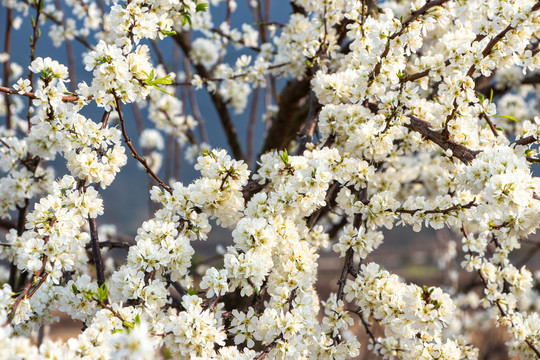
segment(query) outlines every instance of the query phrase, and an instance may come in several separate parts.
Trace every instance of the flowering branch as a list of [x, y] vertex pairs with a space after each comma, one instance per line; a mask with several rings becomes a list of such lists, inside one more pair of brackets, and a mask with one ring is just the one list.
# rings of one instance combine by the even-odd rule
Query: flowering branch
[[[9, 325], [13, 320], [15, 316], [18, 307], [21, 301], [32, 296], [46, 280], [48, 273], [45, 272], [45, 268], [47, 264], [48, 259], [47, 255], [43, 255], [42, 260], [42, 265], [39, 271], [32, 276], [31, 280], [27, 282], [23, 289], [16, 299], [12, 306], [12, 308], [8, 318], [6, 322], [3, 326]], [[37, 279], [40, 279], [32, 291], [31, 288], [35, 283]]]
[[[18, 90], [12, 88], [1, 86], [0, 87], [0, 92], [6, 93], [8, 95], [15, 94], [24, 96], [29, 98], [30, 99], [37, 99], [37, 96], [32, 92], [25, 92], [21, 94]], [[63, 102], [73, 102], [78, 100], [80, 96], [76, 95], [71, 95], [73, 96], [63, 96], [62, 99]]]

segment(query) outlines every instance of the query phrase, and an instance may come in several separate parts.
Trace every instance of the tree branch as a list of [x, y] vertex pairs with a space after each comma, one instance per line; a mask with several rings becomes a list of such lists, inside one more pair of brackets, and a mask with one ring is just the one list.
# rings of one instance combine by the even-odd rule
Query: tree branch
[[[209, 92], [212, 101], [217, 112], [230, 147], [235, 159], [239, 160], [243, 160], [245, 159], [236, 129], [230, 117], [227, 107], [227, 105], [219, 93], [217, 91], [213, 92]], [[173, 36], [174, 39], [182, 49], [186, 57], [189, 57], [191, 50], [191, 46], [188, 42], [183, 33], [179, 33]], [[194, 66], [200, 76], [204, 78], [210, 78], [209, 74], [207, 70], [203, 65], [198, 64]]]
[[472, 150], [460, 144], [454, 142], [453, 140], [445, 138], [443, 133], [432, 129], [430, 124], [423, 120], [410, 116], [410, 123], [403, 125], [409, 129], [419, 133], [425, 138], [435, 143], [445, 150], [452, 150], [453, 155], [461, 161], [466, 164], [470, 163], [475, 158], [479, 151]]

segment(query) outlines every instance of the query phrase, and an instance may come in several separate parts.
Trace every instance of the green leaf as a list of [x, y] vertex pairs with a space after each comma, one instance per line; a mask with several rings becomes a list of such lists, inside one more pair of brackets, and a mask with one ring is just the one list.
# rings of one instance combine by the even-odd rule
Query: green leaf
[[72, 285], [72, 290], [74, 294], [77, 294], [79, 292], [77, 287], [76, 286], [74, 282]]
[[134, 324], [138, 326], [140, 325], [140, 318], [139, 314], [137, 314], [134, 320]]
[[493, 115], [493, 116], [502, 118], [506, 118], [515, 122], [519, 122], [518, 121], [515, 117], [508, 115]]
[[144, 80], [144, 83], [155, 88], [160, 91], [172, 96], [173, 95], [169, 93], [159, 87], [158, 85], [167, 85], [172, 83], [168, 76], [161, 78], [155, 79], [154, 76], [154, 71], [153, 68], [150, 74], [144, 73], [147, 75], [147, 79]]
[[172, 79], [171, 81], [168, 77], [169, 76], [153, 80], [152, 83], [158, 85], [167, 85], [172, 83]]
[[97, 293], [97, 297], [98, 301], [103, 302], [104, 302], [107, 300], [108, 294], [108, 290], [106, 284], [104, 284], [98, 288]]
[[124, 327], [128, 329], [132, 329], [134, 328], [134, 324], [130, 322], [126, 321], [124, 321], [123, 324]]
[[174, 31], [162, 30], [161, 32], [163, 35], [170, 36], [178, 34]]
[[39, 3], [39, 11], [42, 11], [44, 7], [44, 0], [40, 0]]
[[525, 155], [527, 156], [531, 156], [533, 153], [533, 149], [528, 149], [525, 151]]
[[483, 95], [479, 93], [478, 96], [480, 103], [482, 103], [485, 99]]
[[126, 330], [122, 328], [120, 329], [115, 329], [110, 333], [114, 334], [119, 333], [126, 332]]
[[156, 85], [152, 84], [151, 86], [164, 93], [168, 95], [173, 96], [172, 94], [162, 89]]
[[205, 12], [207, 9], [208, 4], [206, 3], [200, 3], [196, 5], [196, 12]]
[[289, 165], [289, 161], [287, 149], [284, 149], [282, 154], [280, 156], [281, 160], [283, 161], [285, 165]]
[[493, 89], [490, 90], [490, 95], [489, 104], [493, 103], [492, 102], [493, 96]]
[[189, 296], [190, 295], [197, 295], [198, 293], [198, 292], [194, 287], [190, 287], [187, 292]]

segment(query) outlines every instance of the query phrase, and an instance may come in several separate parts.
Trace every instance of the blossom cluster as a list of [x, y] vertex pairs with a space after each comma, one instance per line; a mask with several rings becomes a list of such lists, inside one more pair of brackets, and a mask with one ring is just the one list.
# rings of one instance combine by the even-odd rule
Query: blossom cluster
[[[254, 24], [235, 24], [236, 0], [65, 1], [66, 11], [45, 0], [22, 2], [4, 0], [2, 5], [10, 9], [8, 27], [17, 28], [30, 14], [33, 33], [28, 77], [8, 54], [0, 54], [5, 66], [0, 111], [7, 124], [0, 129], [0, 215], [7, 234], [0, 244], [0, 258], [10, 263], [9, 277], [0, 281], [0, 358], [133, 359], [175, 358], [214, 359], [350, 359], [370, 351], [384, 359], [475, 359], [482, 355], [473, 335], [484, 324], [503, 325], [508, 331], [508, 355], [529, 359], [540, 358], [540, 278], [526, 262], [515, 263], [514, 255], [540, 227], [540, 182], [531, 165], [539, 163], [540, 122], [537, 85], [540, 65], [540, 3], [529, 0], [421, 0], [376, 2], [355, 0], [292, 0], [292, 14], [283, 24], [268, 19], [270, 1], [247, 1]], [[440, 286], [409, 282], [372, 260], [385, 241], [384, 228], [407, 227], [415, 231], [448, 229], [452, 237], [438, 263], [451, 281]], [[124, 242], [120, 231], [95, 221], [106, 211], [99, 190], [109, 187], [127, 161], [126, 148], [154, 182], [150, 190], [152, 215], [139, 226], [133, 239]], [[35, 53], [44, 20], [54, 46], [77, 41], [87, 48], [81, 60], [92, 81], [75, 83], [75, 67]], [[196, 93], [206, 90], [224, 130], [231, 151], [207, 145], [208, 136]], [[58, 320], [55, 310], [84, 323], [83, 331], [65, 342], [32, 336]], [[212, 227], [221, 227], [231, 240], [219, 249], [218, 261], [198, 265], [197, 242], [209, 240]], [[183, 150], [196, 161], [197, 178], [187, 185], [172, 176], [171, 159]], [[340, 263], [330, 295], [321, 298], [319, 264], [329, 250]], [[130, 104], [150, 121], [138, 120], [139, 144], [132, 143], [123, 104]], [[183, 72], [163, 58], [159, 45], [167, 37], [183, 55]], [[254, 131], [262, 103], [267, 134], [259, 156], [254, 160]], [[244, 113], [251, 101], [247, 146], [238, 140], [236, 115]], [[126, 259], [118, 266], [106, 247], [128, 247]], [[67, 172], [56, 179], [47, 161], [64, 160]], [[102, 110], [101, 121], [85, 115], [92, 106]], [[461, 287], [466, 273], [478, 281]], [[357, 340], [363, 332], [369, 341]]]

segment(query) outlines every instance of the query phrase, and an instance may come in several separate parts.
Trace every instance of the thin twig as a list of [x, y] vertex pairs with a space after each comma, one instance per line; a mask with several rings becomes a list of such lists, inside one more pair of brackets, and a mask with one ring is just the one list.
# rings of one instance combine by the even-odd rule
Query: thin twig
[[[213, 92], [209, 94], [211, 98], [218, 115], [230, 147], [235, 159], [240, 160], [246, 159], [245, 158], [239, 138], [235, 127], [231, 119], [226, 103], [218, 92]], [[191, 46], [183, 34], [179, 32], [179, 34], [172, 36], [182, 49], [185, 55], [189, 57], [191, 50]], [[198, 64], [194, 67], [202, 78], [209, 78], [208, 72], [203, 65]]]
[[[21, 94], [16, 90], [12, 88], [1, 86], [0, 87], [0, 92], [7, 93], [5, 94], [19, 95], [23, 96], [28, 97], [30, 101], [34, 99], [38, 99], [34, 92], [25, 92]], [[72, 95], [74, 96], [63, 96], [62, 99], [63, 102], [73, 102], [78, 100], [80, 96], [76, 95]], [[34, 74], [30, 72], [29, 75], [30, 78], [30, 74]]]
[[[68, 65], [70, 82], [70, 89], [73, 93], [76, 89], [76, 75], [75, 60], [72, 41], [66, 37], [64, 40], [66, 48], [66, 53], [68, 61]], [[56, 9], [62, 13], [64, 13], [62, 9], [62, 4], [61, 0], [55, 0]], [[65, 18], [61, 18], [61, 26], [66, 30]]]
[[254, 136], [255, 126], [257, 118], [257, 111], [260, 89], [258, 86], [254, 91], [252, 100], [249, 123], [247, 133], [247, 159], [246, 161], [249, 167], [251, 167], [253, 159], [254, 151]]
[[[12, 19], [12, 8], [8, 8], [6, 14], [6, 30], [5, 37], [4, 52], [10, 56], [11, 41]], [[13, 125], [12, 124], [10, 103], [9, 94], [6, 93], [4, 96], [5, 100], [6, 116], [6, 129], [11, 129]], [[9, 87], [10, 63], [10, 57], [4, 62], [4, 74], [3, 83], [4, 87]]]
[[141, 163], [145, 169], [158, 183], [163, 189], [172, 194], [171, 188], [162, 181], [153, 171], [144, 159], [140, 157], [135, 149], [132, 144], [131, 140], [128, 136], [125, 127], [125, 122], [121, 111], [120, 102], [118, 97], [116, 93], [114, 93], [116, 107], [115, 107], [119, 116], [121, 127], [122, 134], [124, 138], [124, 140], [128, 147], [131, 151], [133, 157]]

